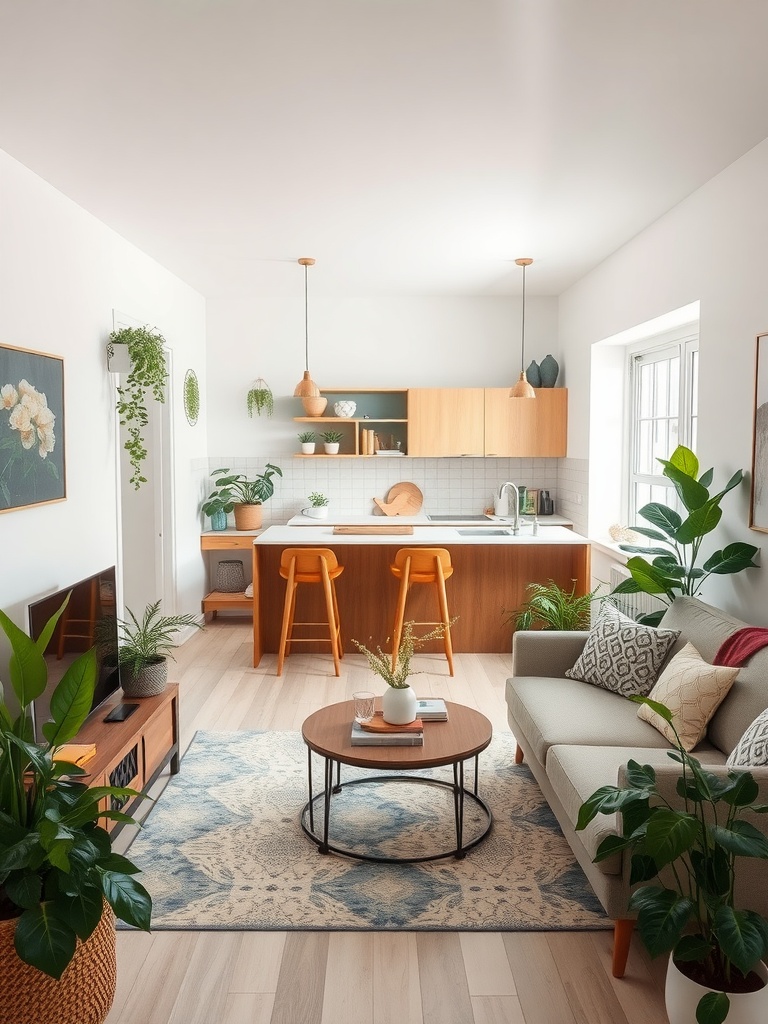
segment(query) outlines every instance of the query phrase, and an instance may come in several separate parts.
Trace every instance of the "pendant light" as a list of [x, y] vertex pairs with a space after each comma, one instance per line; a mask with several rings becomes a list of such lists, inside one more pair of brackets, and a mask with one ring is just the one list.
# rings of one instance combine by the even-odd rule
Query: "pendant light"
[[304, 267], [305, 317], [305, 369], [302, 380], [298, 383], [293, 393], [295, 397], [308, 398], [314, 398], [319, 397], [320, 393], [318, 386], [310, 377], [308, 366], [308, 267], [315, 264], [315, 258], [299, 258], [298, 263]]
[[522, 268], [522, 308], [521, 331], [521, 372], [518, 380], [510, 390], [509, 398], [527, 398], [532, 399], [536, 397], [535, 390], [527, 380], [525, 369], [525, 277], [526, 267], [532, 264], [533, 258], [517, 258], [514, 263]]

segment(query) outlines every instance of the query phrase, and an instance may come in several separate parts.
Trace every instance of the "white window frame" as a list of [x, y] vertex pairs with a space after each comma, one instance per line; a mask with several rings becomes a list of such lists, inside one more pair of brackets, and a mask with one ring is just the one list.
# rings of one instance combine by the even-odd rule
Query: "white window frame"
[[637, 514], [635, 503], [636, 485], [641, 484], [666, 488], [667, 496], [664, 503], [679, 510], [680, 506], [675, 489], [663, 475], [660, 463], [658, 474], [642, 474], [635, 472], [640, 441], [639, 420], [639, 402], [640, 366], [678, 355], [680, 361], [678, 405], [678, 443], [695, 450], [698, 412], [696, 405], [698, 393], [698, 358], [699, 343], [698, 332], [688, 325], [627, 347], [628, 394], [625, 450], [624, 521], [630, 524], [647, 525]]

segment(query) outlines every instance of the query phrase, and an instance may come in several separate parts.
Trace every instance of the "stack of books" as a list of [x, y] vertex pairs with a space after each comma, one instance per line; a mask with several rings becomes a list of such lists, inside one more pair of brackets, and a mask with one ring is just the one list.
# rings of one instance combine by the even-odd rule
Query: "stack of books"
[[351, 736], [351, 746], [423, 746], [423, 723], [418, 719], [411, 723], [404, 725], [394, 725], [384, 722], [382, 712], [377, 712], [371, 721], [361, 724], [353, 721]]
[[440, 698], [434, 698], [432, 699], [421, 699], [417, 701], [417, 719], [424, 721], [448, 721], [447, 707], [445, 701]]

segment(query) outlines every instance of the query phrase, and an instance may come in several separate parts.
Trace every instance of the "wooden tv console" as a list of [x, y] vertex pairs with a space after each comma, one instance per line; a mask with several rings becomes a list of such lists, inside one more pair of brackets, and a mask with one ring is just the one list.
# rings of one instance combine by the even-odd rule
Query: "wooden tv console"
[[[89, 774], [84, 780], [91, 786], [113, 785], [129, 787], [145, 793], [169, 763], [171, 775], [179, 772], [179, 684], [170, 684], [163, 693], [155, 697], [131, 698], [115, 695], [94, 711], [75, 738], [76, 743], [95, 743], [96, 756], [84, 766]], [[104, 719], [115, 706], [122, 703], [140, 706], [123, 722], [105, 722]], [[129, 814], [141, 803], [137, 796], [114, 808]], [[121, 827], [121, 823], [105, 820], [101, 822], [111, 833]]]

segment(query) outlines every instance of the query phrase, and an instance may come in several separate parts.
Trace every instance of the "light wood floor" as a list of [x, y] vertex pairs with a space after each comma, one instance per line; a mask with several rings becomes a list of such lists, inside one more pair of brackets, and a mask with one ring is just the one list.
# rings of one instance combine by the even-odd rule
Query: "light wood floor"
[[[663, 965], [649, 960], [635, 939], [625, 980], [610, 977], [611, 932], [469, 933], [279, 932], [188, 932], [118, 933], [119, 988], [107, 1024], [611, 1024], [667, 1024], [663, 1001]], [[292, 655], [280, 680], [275, 675], [275, 656], [267, 655], [258, 669], [251, 668], [251, 622], [217, 620], [179, 649], [174, 673], [181, 685], [182, 747], [186, 748], [197, 729], [229, 730], [254, 729], [298, 730], [306, 716], [324, 704], [349, 698], [354, 690], [370, 688], [371, 678], [362, 656], [345, 656], [340, 679], [333, 676], [329, 656]], [[436, 656], [418, 656], [413, 665], [424, 673], [418, 680], [419, 694], [440, 696], [483, 710], [497, 731], [508, 731], [503, 694], [511, 656], [458, 654], [454, 679], [449, 678], [444, 660]], [[124, 833], [115, 845], [121, 850], [130, 838]]]

